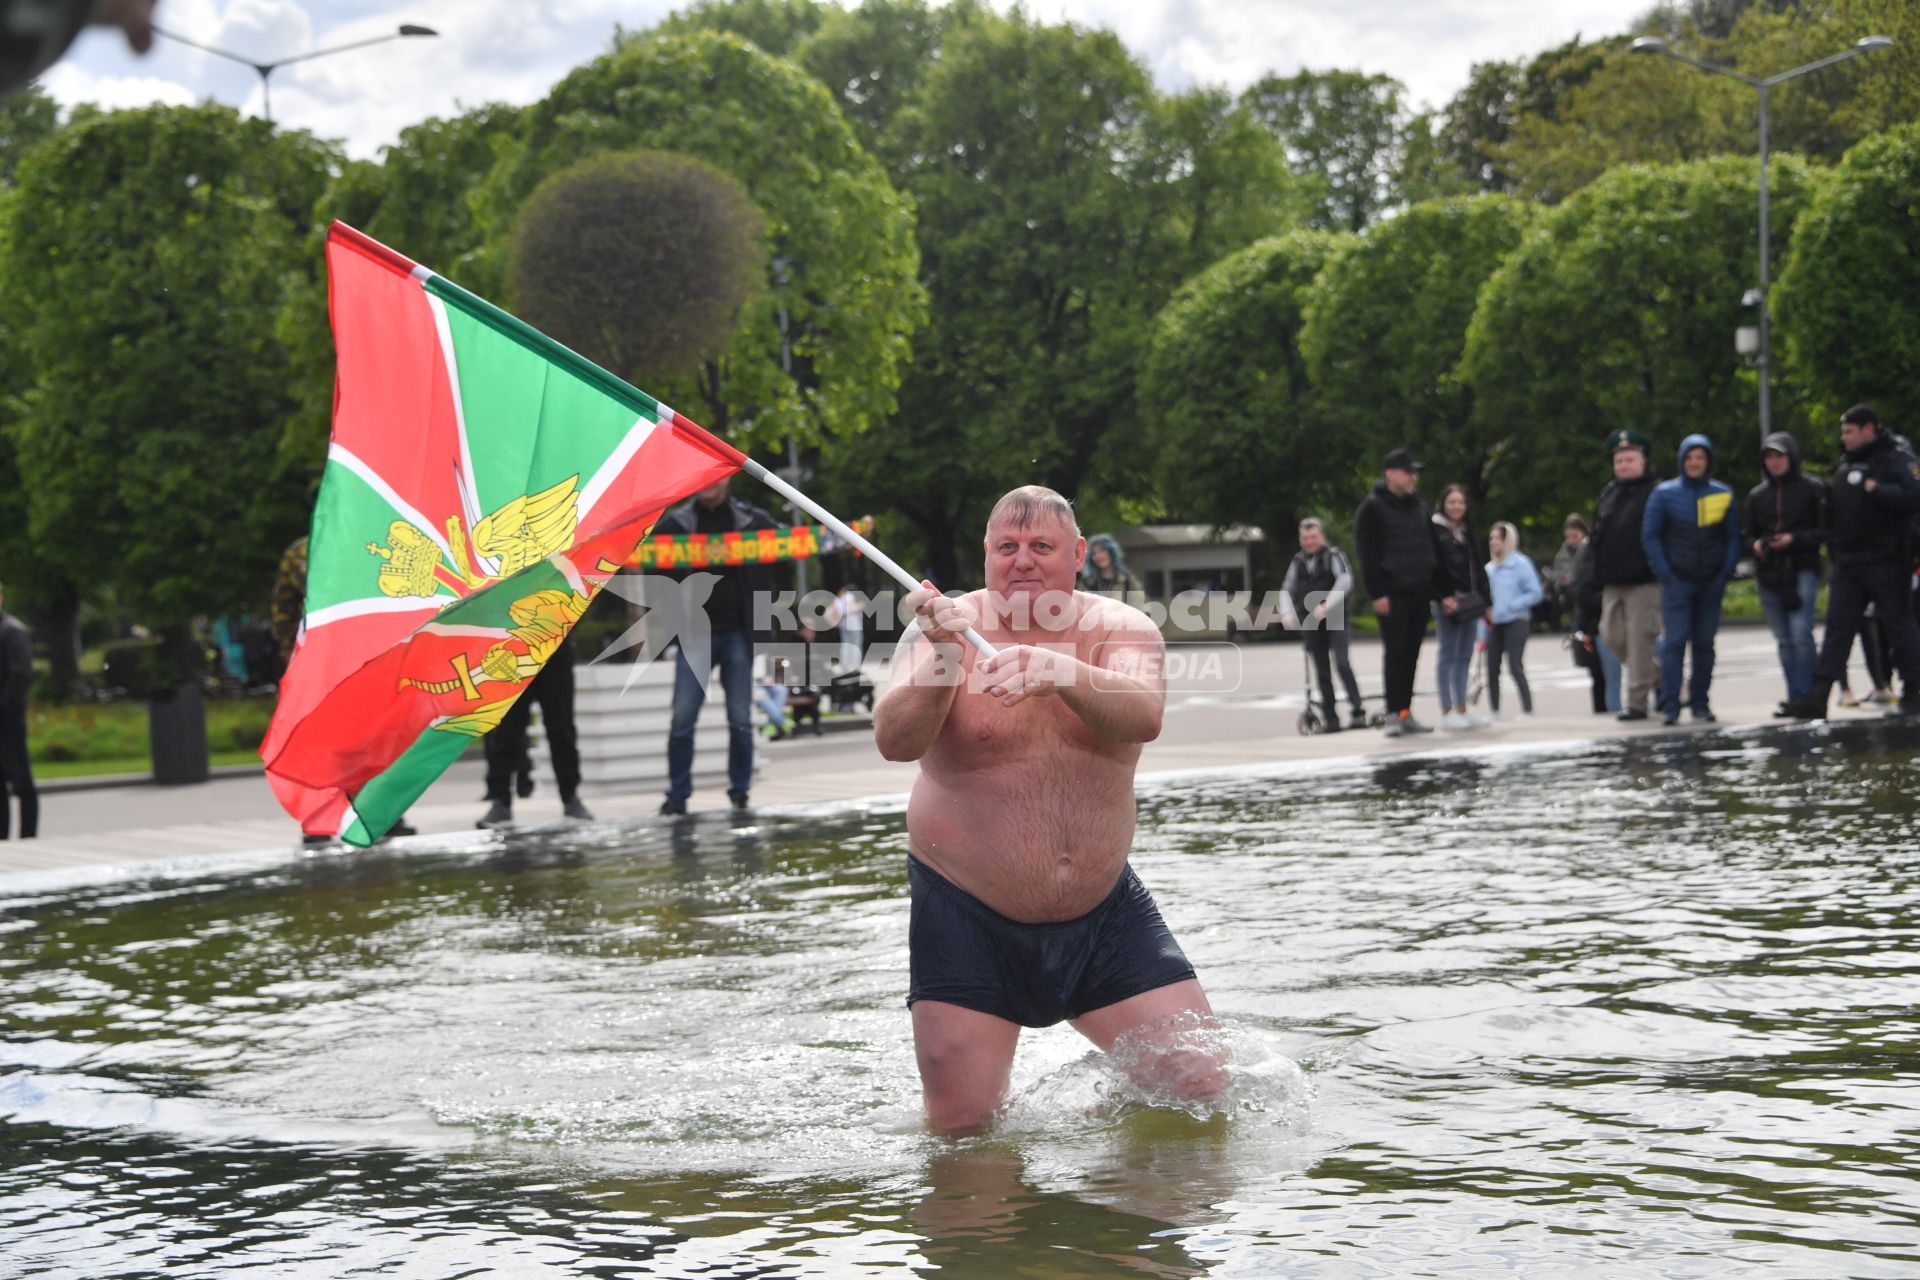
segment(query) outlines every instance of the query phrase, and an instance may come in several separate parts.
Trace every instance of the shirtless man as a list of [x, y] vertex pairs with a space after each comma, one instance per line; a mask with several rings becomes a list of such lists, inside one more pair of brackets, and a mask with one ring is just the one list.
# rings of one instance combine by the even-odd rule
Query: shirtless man
[[[1067, 1021], [1104, 1051], [1129, 1036], [1128, 1068], [1145, 1086], [1208, 1098], [1225, 1086], [1219, 1058], [1178, 1044], [1181, 1028], [1212, 1016], [1200, 983], [1127, 861], [1135, 826], [1134, 773], [1142, 745], [1160, 734], [1164, 704], [1161, 636], [1144, 614], [1117, 600], [1074, 590], [1086, 548], [1066, 499], [1049, 489], [1029, 485], [1003, 496], [989, 518], [985, 542], [987, 590], [952, 600], [926, 584], [906, 599], [917, 618], [893, 664], [892, 681], [873, 714], [876, 742], [885, 759], [922, 762], [908, 810], [912, 906], [910, 1007], [928, 1122], [937, 1131], [960, 1134], [986, 1127], [1004, 1099], [1020, 1029]], [[984, 660], [961, 639], [970, 624], [999, 652]]]

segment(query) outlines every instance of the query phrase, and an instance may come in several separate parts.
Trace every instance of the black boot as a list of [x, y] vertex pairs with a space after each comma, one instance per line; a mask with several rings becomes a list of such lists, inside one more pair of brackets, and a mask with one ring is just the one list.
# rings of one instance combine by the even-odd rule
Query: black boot
[[1795, 719], [1804, 720], [1826, 719], [1828, 714], [1828, 704], [1834, 681], [1829, 680], [1816, 680], [1811, 691], [1803, 696], [1789, 699], [1782, 705], [1784, 710]]

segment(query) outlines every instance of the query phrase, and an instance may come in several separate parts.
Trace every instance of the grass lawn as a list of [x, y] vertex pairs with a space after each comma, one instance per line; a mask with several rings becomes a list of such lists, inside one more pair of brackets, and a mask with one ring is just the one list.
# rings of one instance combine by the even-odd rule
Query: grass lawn
[[[133, 757], [34, 763], [33, 772], [38, 781], [119, 774], [145, 774], [151, 772], [151, 762], [146, 753]], [[210, 764], [215, 767], [245, 764], [260, 765], [258, 750], [210, 751]]]
[[[142, 701], [129, 700], [111, 703], [41, 704], [29, 708], [29, 753], [37, 776], [53, 778], [150, 771], [147, 705]], [[258, 761], [257, 751], [272, 714], [274, 698], [264, 697], [209, 700], [206, 705], [208, 746], [213, 765]]]

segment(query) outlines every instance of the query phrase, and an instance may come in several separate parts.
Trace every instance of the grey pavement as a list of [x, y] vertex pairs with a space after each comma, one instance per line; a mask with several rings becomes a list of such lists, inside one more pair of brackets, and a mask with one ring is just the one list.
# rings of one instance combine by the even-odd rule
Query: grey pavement
[[[1383, 755], [1519, 748], [1618, 736], [1692, 732], [1692, 726], [1624, 725], [1591, 713], [1586, 672], [1572, 666], [1561, 634], [1533, 636], [1526, 653], [1536, 712], [1530, 723], [1516, 721], [1517, 699], [1509, 685], [1503, 699], [1508, 718], [1484, 729], [1389, 739], [1372, 730], [1307, 737], [1297, 731], [1303, 686], [1302, 649], [1291, 643], [1175, 645], [1170, 650], [1170, 693], [1163, 733], [1142, 752], [1141, 777]], [[184, 787], [132, 786], [43, 794], [40, 840], [0, 842], [0, 875], [96, 866], [149, 863], [298, 848], [298, 834], [258, 773]], [[867, 730], [761, 744], [761, 770], [752, 795], [757, 809], [792, 809], [856, 801], [895, 802], [911, 788], [918, 766], [882, 760]], [[1730, 626], [1721, 632], [1712, 700], [1722, 728], [1780, 724], [1770, 714], [1784, 693], [1772, 639], [1762, 627]], [[452, 832], [471, 833], [484, 807], [481, 763], [467, 759], [455, 765], [409, 812], [423, 839]], [[588, 777], [581, 794], [601, 822], [654, 821], [659, 793], [596, 793]], [[1380, 688], [1379, 642], [1356, 636], [1351, 656], [1364, 690], [1371, 698]], [[558, 798], [546, 789], [516, 804], [517, 817], [528, 826], [561, 821]], [[1434, 646], [1430, 637], [1423, 653], [1415, 716], [1437, 721], [1431, 678]], [[724, 811], [727, 796], [718, 788], [696, 792], [691, 809]]]

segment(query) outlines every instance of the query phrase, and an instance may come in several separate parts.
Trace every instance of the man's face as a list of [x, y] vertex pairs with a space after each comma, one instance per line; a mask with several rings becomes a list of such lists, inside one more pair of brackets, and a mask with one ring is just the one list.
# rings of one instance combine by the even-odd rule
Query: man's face
[[1383, 473], [1390, 490], [1397, 495], [1403, 496], [1416, 492], [1418, 481], [1418, 472], [1401, 468], [1387, 468]]
[[1841, 422], [1840, 435], [1843, 448], [1850, 452], [1863, 448], [1872, 442], [1877, 435], [1877, 428], [1864, 424]]
[[1768, 450], [1763, 453], [1763, 465], [1770, 476], [1777, 478], [1784, 476], [1789, 470], [1791, 463], [1787, 454], [1778, 450]]
[[1319, 527], [1305, 529], [1300, 532], [1300, 544], [1301, 550], [1310, 555], [1316, 554], [1325, 546], [1325, 540], [1323, 532]]
[[1024, 527], [1003, 518], [989, 525], [985, 541], [985, 571], [988, 590], [1003, 599], [1031, 599], [1047, 592], [1072, 592], [1084, 559], [1086, 543], [1071, 526], [1056, 517], [1040, 516]]
[[1704, 449], [1697, 446], [1686, 451], [1682, 461], [1682, 468], [1687, 478], [1700, 479], [1706, 475], [1710, 464], [1708, 452]]
[[1616, 450], [1612, 457], [1615, 478], [1622, 481], [1631, 481], [1639, 478], [1645, 473], [1646, 457], [1638, 448], [1629, 447]]
[[1570, 526], [1564, 529], [1564, 537], [1567, 545], [1577, 549], [1585, 541], [1586, 531], [1576, 526]]
[[704, 507], [713, 508], [718, 506], [726, 499], [728, 491], [728, 483], [723, 480], [702, 488], [696, 492], [696, 500]]

